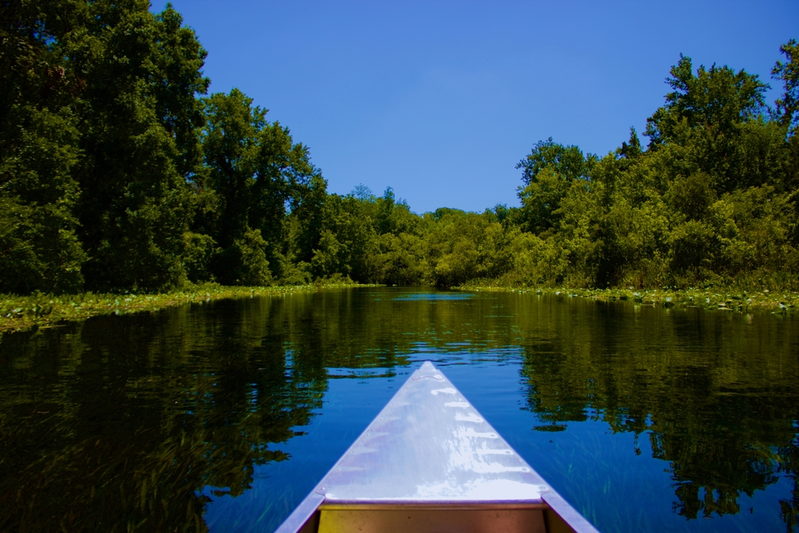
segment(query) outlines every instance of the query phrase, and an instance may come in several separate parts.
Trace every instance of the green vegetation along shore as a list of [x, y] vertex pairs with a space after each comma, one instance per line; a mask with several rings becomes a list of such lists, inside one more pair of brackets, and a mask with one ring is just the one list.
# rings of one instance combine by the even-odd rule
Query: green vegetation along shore
[[586, 298], [602, 302], [619, 301], [627, 301], [642, 305], [669, 308], [699, 308], [710, 310], [742, 312], [755, 311], [770, 311], [774, 313], [795, 313], [799, 307], [799, 292], [774, 292], [767, 290], [751, 293], [726, 290], [708, 289], [694, 289], [680, 290], [668, 288], [657, 290], [636, 290], [632, 288], [597, 289], [539, 288], [517, 288], [505, 286], [475, 283], [467, 283], [458, 289], [478, 292], [485, 291], [499, 291], [523, 293], [552, 294], [557, 296]]
[[[205, 303], [213, 300], [287, 295], [325, 289], [369, 286], [338, 281], [292, 286], [259, 287], [225, 286], [210, 283], [186, 288], [182, 290], [155, 294], [97, 294], [61, 295], [37, 293], [28, 296], [0, 295], [0, 334], [37, 328], [53, 327], [65, 321], [78, 321], [100, 315], [151, 312], [188, 303]], [[667, 289], [655, 290], [615, 289], [519, 288], [481, 282], [463, 284], [457, 289], [469, 291], [502, 291], [522, 293], [553, 294], [557, 296], [586, 298], [598, 301], [625, 301], [657, 307], [700, 308], [711, 310], [746, 312], [755, 310], [779, 313], [795, 313], [799, 306], [799, 292], [772, 292], [768, 290], [753, 293], [708, 289], [693, 289], [685, 290]]]
[[248, 298], [264, 296], [284, 296], [296, 293], [311, 292], [324, 288], [335, 288], [352, 287], [353, 283], [337, 282], [329, 282], [294, 286], [255, 287], [233, 286], [223, 286], [211, 283], [187, 287], [181, 290], [154, 294], [97, 294], [89, 293], [74, 295], [36, 293], [28, 296], [0, 295], [0, 333], [26, 330], [43, 327], [53, 327], [62, 322], [84, 320], [93, 316], [113, 314], [125, 314], [156, 311], [166, 308], [191, 303], [205, 303], [215, 300], [237, 298]]

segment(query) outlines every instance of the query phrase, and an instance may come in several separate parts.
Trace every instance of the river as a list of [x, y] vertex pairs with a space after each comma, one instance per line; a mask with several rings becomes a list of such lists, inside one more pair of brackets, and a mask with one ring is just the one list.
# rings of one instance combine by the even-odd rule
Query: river
[[35, 332], [7, 334], [0, 341], [0, 531], [198, 530], [249, 532], [274, 530], [341, 455], [422, 361], [432, 360], [518, 452], [577, 509], [604, 532], [663, 531], [799, 531], [799, 316], [646, 306], [628, 302], [603, 303], [569, 296], [395, 288], [354, 288], [284, 296], [210, 302], [127, 316], [105, 316]]

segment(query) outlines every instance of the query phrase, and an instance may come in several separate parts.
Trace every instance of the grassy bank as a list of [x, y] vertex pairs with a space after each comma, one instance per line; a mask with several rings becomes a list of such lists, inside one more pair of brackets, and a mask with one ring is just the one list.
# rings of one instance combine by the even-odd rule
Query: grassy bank
[[772, 291], [744, 292], [714, 288], [681, 290], [668, 288], [660, 289], [625, 289], [621, 288], [605, 289], [534, 288], [524, 288], [493, 285], [489, 282], [483, 281], [465, 284], [457, 288], [462, 290], [479, 291], [505, 291], [525, 293], [551, 294], [587, 298], [599, 301], [628, 301], [651, 306], [662, 307], [701, 308], [726, 311], [745, 312], [751, 310], [764, 310], [776, 313], [795, 313], [799, 305], [799, 293], [787, 291]]
[[206, 284], [187, 287], [183, 289], [161, 294], [107, 294], [87, 293], [75, 295], [58, 295], [38, 293], [27, 296], [0, 294], [0, 333], [26, 330], [35, 327], [51, 327], [63, 321], [77, 321], [100, 315], [157, 311], [164, 308], [190, 303], [207, 302], [220, 299], [283, 295], [315, 291], [321, 288], [347, 287], [356, 285], [348, 283], [319, 283], [311, 285], [266, 287], [237, 287]]

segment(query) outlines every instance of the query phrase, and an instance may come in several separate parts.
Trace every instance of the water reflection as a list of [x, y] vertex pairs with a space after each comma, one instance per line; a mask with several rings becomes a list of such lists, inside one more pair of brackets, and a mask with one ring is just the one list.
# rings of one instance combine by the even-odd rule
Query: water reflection
[[34, 334], [4, 336], [2, 345], [0, 451], [0, 530], [93, 531], [144, 527], [148, 530], [205, 529], [202, 513], [208, 498], [198, 495], [197, 490], [207, 485], [220, 488], [213, 493], [239, 495], [252, 486], [254, 466], [288, 458], [271, 445], [294, 437], [292, 428], [308, 424], [312, 409], [320, 407], [326, 384], [325, 379], [298, 379], [285, 371], [285, 349], [261, 342], [269, 333], [264, 327], [280, 301], [254, 306], [238, 302], [220, 302], [211, 309], [180, 308], [153, 315], [96, 318], [80, 324]]
[[799, 412], [797, 336], [790, 322], [763, 315], [756, 328], [747, 317], [691, 310], [668, 313], [652, 308], [637, 311], [629, 306], [596, 304], [593, 309], [584, 305], [550, 308], [563, 317], [552, 316], [550, 322], [561, 325], [550, 335], [541, 335], [525, 345], [524, 375], [528, 384], [528, 408], [548, 422], [583, 421], [589, 418], [607, 423], [613, 431], [647, 435], [653, 457], [667, 461], [677, 497], [675, 512], [688, 518], [740, 513], [739, 497], [764, 489], [786, 474], [793, 480], [792, 498], [780, 502], [786, 524], [796, 524], [797, 494], [796, 476], [797, 420]]
[[462, 300], [471, 299], [477, 295], [473, 293], [461, 292], [414, 292], [407, 294], [402, 294], [391, 299], [394, 301], [428, 301], [432, 302], [444, 300], [446, 301], [457, 300]]
[[420, 359], [432, 358], [527, 460], [604, 531], [661, 530], [798, 529], [799, 336], [794, 317], [644, 307], [625, 303], [606, 304], [566, 297], [491, 293], [472, 294], [386, 288], [347, 290], [186, 306], [150, 315], [99, 318], [36, 333], [5, 335], [0, 342], [0, 530], [207, 530], [272, 530], [367, 424]]

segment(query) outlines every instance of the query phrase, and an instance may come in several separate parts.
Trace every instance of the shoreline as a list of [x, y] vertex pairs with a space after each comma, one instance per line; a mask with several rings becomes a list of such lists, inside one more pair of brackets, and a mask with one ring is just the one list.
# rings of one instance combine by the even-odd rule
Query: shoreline
[[114, 293], [86, 293], [71, 295], [57, 295], [40, 293], [24, 296], [0, 294], [0, 337], [3, 334], [56, 327], [62, 322], [82, 321], [95, 316], [114, 314], [118, 315], [145, 312], [152, 312], [189, 303], [201, 303], [224, 299], [236, 299], [259, 296], [278, 296], [314, 292], [323, 288], [347, 288], [369, 286], [349, 283], [318, 283], [292, 286], [254, 287], [226, 286], [211, 284], [197, 285], [174, 291], [154, 294]]
[[[30, 330], [57, 327], [61, 322], [80, 321], [100, 315], [152, 312], [189, 303], [201, 303], [224, 299], [234, 299], [307, 293], [323, 289], [377, 286], [351, 283], [317, 283], [297, 286], [247, 287], [204, 284], [166, 293], [150, 294], [95, 294], [90, 292], [74, 295], [33, 294], [28, 296], [0, 294], [0, 335]], [[605, 302], [624, 301], [655, 307], [697, 308], [732, 312], [769, 311], [775, 314], [794, 314], [799, 307], [799, 293], [787, 291], [768, 291], [744, 292], [722, 289], [688, 289], [684, 290], [664, 289], [591, 289], [524, 287], [511, 287], [496, 285], [465, 284], [454, 289], [463, 291], [484, 292], [513, 292], [523, 294], [548, 294], [582, 298]]]
[[605, 302], [618, 301], [626, 301], [643, 305], [667, 308], [700, 308], [711, 310], [742, 312], [750, 311], [770, 311], [774, 313], [795, 313], [799, 305], [799, 293], [790, 291], [772, 291], [768, 290], [744, 292], [721, 288], [717, 289], [589, 289], [529, 287], [509, 287], [498, 285], [467, 284], [455, 288], [458, 290], [480, 292], [505, 292], [563, 295], [567, 297], [577, 297]]

